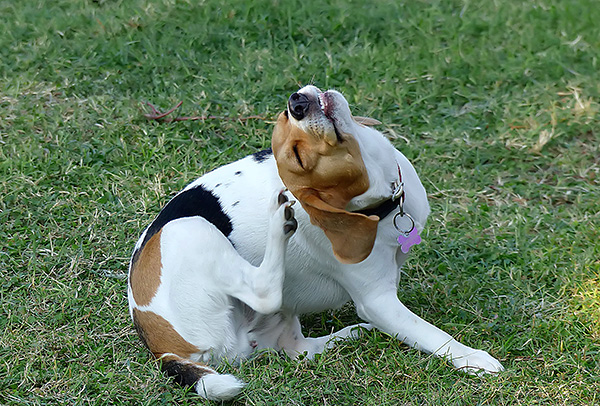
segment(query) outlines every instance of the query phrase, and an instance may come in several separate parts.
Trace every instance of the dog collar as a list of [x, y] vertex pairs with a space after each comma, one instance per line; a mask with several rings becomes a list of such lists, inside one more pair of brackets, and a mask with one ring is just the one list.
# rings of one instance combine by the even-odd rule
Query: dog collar
[[401, 170], [399, 165], [397, 165], [398, 169], [398, 180], [393, 185], [393, 191], [392, 196], [375, 207], [354, 211], [367, 216], [374, 215], [378, 216], [380, 220], [385, 218], [393, 211], [398, 208], [400, 208], [400, 212], [404, 213], [403, 208], [405, 195], [404, 190], [404, 184], [402, 178]]
[[398, 202], [392, 197], [382, 202], [377, 206], [370, 208], [356, 211], [355, 213], [364, 214], [362, 215], [368, 216], [375, 215], [382, 219], [386, 217], [393, 211], [398, 208]]
[[394, 191], [391, 197], [375, 207], [357, 211], [357, 213], [363, 214], [367, 216], [374, 215], [378, 216], [380, 220], [383, 219], [396, 209], [399, 209], [398, 213], [394, 216], [393, 221], [394, 226], [400, 234], [397, 240], [403, 253], [408, 253], [411, 246], [419, 244], [422, 241], [414, 220], [410, 214], [404, 211], [405, 192], [400, 165], [398, 165], [398, 181], [394, 183]]

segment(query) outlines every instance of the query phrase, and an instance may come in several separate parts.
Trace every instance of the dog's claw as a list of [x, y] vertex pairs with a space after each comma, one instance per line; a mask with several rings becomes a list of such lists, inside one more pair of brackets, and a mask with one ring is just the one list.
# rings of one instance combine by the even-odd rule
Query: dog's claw
[[294, 211], [290, 204], [285, 207], [284, 214], [285, 220], [290, 220], [294, 215]]
[[284, 235], [290, 235], [296, 231], [298, 226], [297, 221], [294, 216], [294, 210], [291, 206], [293, 205], [294, 201], [288, 202], [285, 203], [284, 212], [284, 220], [285, 218], [284, 227]]
[[281, 205], [285, 203], [289, 200], [287, 196], [285, 194], [285, 189], [281, 191], [278, 196], [278, 204]]

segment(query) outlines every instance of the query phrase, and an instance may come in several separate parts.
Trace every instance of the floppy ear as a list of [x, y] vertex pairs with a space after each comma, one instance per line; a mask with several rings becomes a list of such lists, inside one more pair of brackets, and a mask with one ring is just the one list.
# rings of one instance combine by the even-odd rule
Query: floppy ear
[[311, 223], [321, 228], [331, 243], [334, 255], [341, 263], [352, 264], [360, 262], [367, 258], [371, 252], [375, 241], [379, 218], [375, 216], [366, 216], [362, 214], [349, 212], [332, 206], [322, 200], [314, 190], [302, 189], [296, 196], [310, 217]]
[[351, 117], [359, 124], [367, 126], [371, 126], [383, 124], [381, 122], [375, 119], [368, 117], [356, 116]]

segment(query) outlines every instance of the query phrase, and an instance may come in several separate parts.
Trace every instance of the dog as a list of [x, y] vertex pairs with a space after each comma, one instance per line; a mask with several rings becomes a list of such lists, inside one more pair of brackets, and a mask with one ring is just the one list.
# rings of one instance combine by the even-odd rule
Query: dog
[[[233, 375], [217, 373], [212, 367], [225, 359], [236, 363], [263, 349], [270, 348], [294, 357], [303, 354], [309, 358], [332, 346], [339, 339], [358, 336], [360, 330], [380, 329], [416, 349], [448, 359], [457, 368], [476, 375], [500, 372], [504, 367], [485, 351], [470, 348], [412, 313], [397, 298], [400, 269], [430, 214], [426, 192], [411, 162], [373, 127], [379, 121], [352, 115], [347, 100], [336, 90], [322, 92], [314, 86], [306, 86], [290, 96], [285, 110], [279, 114], [273, 131], [272, 147], [207, 173], [187, 186], [168, 203], [141, 236], [134, 249], [128, 273], [128, 297], [130, 314], [141, 340], [161, 363], [162, 369], [182, 385], [191, 386], [202, 397], [213, 400], [232, 400], [245, 385]], [[338, 308], [353, 300], [358, 316], [366, 322], [319, 338], [303, 337], [298, 315]]]

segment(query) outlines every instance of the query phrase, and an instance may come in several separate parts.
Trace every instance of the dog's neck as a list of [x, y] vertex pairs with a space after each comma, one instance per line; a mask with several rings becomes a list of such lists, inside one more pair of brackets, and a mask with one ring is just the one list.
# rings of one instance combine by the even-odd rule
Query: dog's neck
[[386, 217], [393, 211], [398, 208], [400, 204], [403, 204], [404, 198], [404, 187], [401, 169], [397, 163], [398, 177], [397, 182], [394, 182], [391, 195], [386, 199], [371, 207], [353, 211], [368, 216], [375, 215], [382, 219]]
[[399, 171], [399, 166], [396, 160], [396, 156], [389, 140], [376, 130], [369, 128], [358, 133], [357, 140], [360, 146], [363, 160], [367, 169], [370, 185], [368, 190], [361, 195], [357, 196], [349, 202], [347, 209], [351, 211], [364, 214], [368, 213], [377, 215], [381, 218], [386, 217], [379, 214], [388, 214], [393, 210], [392, 203], [388, 201], [393, 197], [395, 186], [401, 181]]

